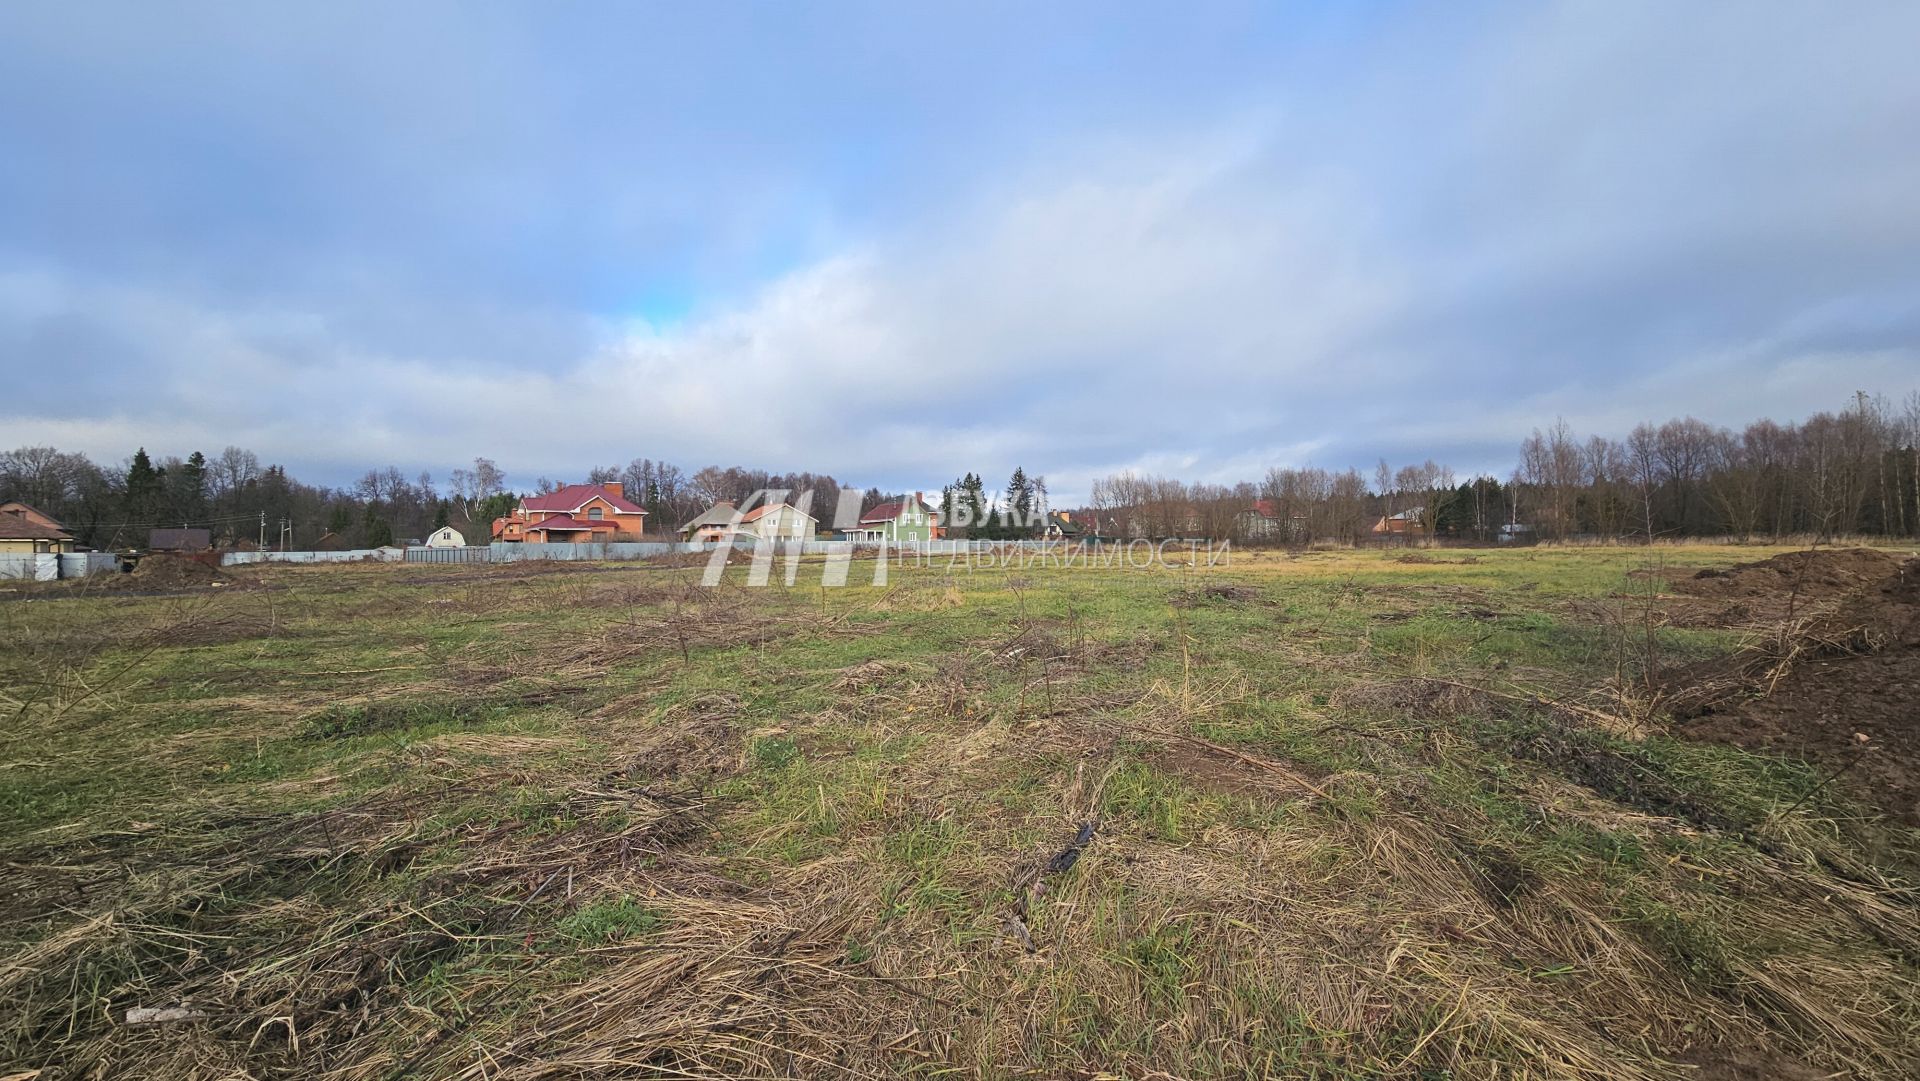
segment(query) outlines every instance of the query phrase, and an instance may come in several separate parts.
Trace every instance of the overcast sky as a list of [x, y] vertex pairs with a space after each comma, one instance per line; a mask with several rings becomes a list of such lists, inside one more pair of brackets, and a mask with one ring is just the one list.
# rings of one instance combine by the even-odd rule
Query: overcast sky
[[241, 444], [314, 483], [340, 483], [375, 465], [445, 471], [486, 454], [522, 484], [633, 458], [820, 471], [888, 489], [932, 488], [971, 468], [997, 483], [1019, 462], [1070, 500], [1094, 476], [1129, 467], [1209, 480], [1256, 479], [1270, 464], [1360, 465], [1425, 458], [1506, 472], [1523, 435], [1561, 415], [1583, 433], [1689, 413], [1726, 425], [1840, 407], [1855, 388], [1900, 396], [1920, 385], [1920, 23], [1917, 3], [1253, 4], [116, 4], [19, 1], [0, 5], [0, 444], [48, 443], [116, 463], [142, 444], [157, 456]]

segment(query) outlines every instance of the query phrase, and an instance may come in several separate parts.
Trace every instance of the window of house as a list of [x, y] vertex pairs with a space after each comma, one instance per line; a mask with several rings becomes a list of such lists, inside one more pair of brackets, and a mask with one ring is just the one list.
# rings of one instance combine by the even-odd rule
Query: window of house
[[598, 507], [591, 507], [588, 511], [588, 516], [590, 520], [601, 520], [603, 513], [602, 508]]

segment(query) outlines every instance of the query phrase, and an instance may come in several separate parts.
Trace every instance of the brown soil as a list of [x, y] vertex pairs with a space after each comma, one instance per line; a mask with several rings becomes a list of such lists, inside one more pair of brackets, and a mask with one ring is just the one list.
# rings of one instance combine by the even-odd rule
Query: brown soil
[[1845, 770], [1838, 782], [1901, 821], [1920, 825], [1920, 562], [1866, 549], [1791, 554], [1693, 581], [1771, 606], [1786, 592], [1822, 603], [1823, 613], [1805, 637], [1822, 645], [1796, 656], [1769, 695], [1765, 686], [1749, 686], [1744, 694], [1700, 705], [1696, 716], [1682, 719], [1678, 731], [1691, 738], [1724, 742], [1751, 749], [1798, 756], [1818, 766], [1823, 776]]
[[1790, 552], [1766, 560], [1722, 569], [1707, 568], [1672, 583], [1673, 592], [1700, 597], [1725, 598], [1783, 599], [1792, 595], [1812, 602], [1855, 593], [1899, 571], [1907, 557], [1878, 549], [1853, 548]]
[[232, 577], [218, 568], [196, 560], [164, 555], [148, 555], [140, 559], [132, 572], [114, 577], [107, 582], [108, 587], [141, 590], [188, 589], [232, 582]]

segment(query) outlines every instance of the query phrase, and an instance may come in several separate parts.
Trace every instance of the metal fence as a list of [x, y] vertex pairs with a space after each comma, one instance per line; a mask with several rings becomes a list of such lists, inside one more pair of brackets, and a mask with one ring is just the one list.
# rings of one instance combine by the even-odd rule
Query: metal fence
[[405, 550], [404, 562], [412, 563], [456, 564], [492, 562], [492, 549], [487, 546], [460, 546], [456, 547], [411, 547]]
[[401, 562], [405, 551], [397, 548], [330, 551], [251, 551], [222, 553], [220, 563], [224, 566], [270, 563], [296, 563], [305, 564], [363, 562]]
[[119, 571], [119, 557], [113, 552], [81, 552], [77, 553], [0, 553], [0, 579], [48, 581], [83, 577], [94, 574], [113, 573]]
[[52, 581], [59, 577], [59, 557], [55, 554], [27, 553], [0, 553], [0, 578], [40, 581]]
[[[720, 547], [751, 553], [759, 543], [781, 557], [796, 553], [803, 556], [873, 554], [883, 550], [897, 558], [981, 555], [995, 553], [1043, 553], [1079, 549], [1083, 542], [1072, 540], [981, 541], [953, 540], [886, 542], [835, 540], [779, 540], [762, 542], [744, 535], [717, 542], [494, 543], [490, 545], [449, 548], [409, 547], [327, 552], [231, 551], [220, 558], [224, 566], [269, 563], [331, 563], [369, 561], [420, 563], [504, 563], [542, 560], [608, 562], [643, 560], [671, 554], [711, 552]], [[1127, 542], [1105, 545], [1097, 541], [1084, 542], [1087, 550], [1123, 549]]]

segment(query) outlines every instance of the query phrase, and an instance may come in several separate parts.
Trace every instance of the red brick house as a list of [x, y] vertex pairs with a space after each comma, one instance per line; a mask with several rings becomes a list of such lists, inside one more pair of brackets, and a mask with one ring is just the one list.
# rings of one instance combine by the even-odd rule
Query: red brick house
[[645, 510], [625, 499], [618, 481], [602, 485], [582, 484], [567, 485], [544, 495], [524, 497], [515, 513], [493, 521], [491, 535], [494, 541], [542, 543], [602, 542], [637, 538], [645, 532]]

